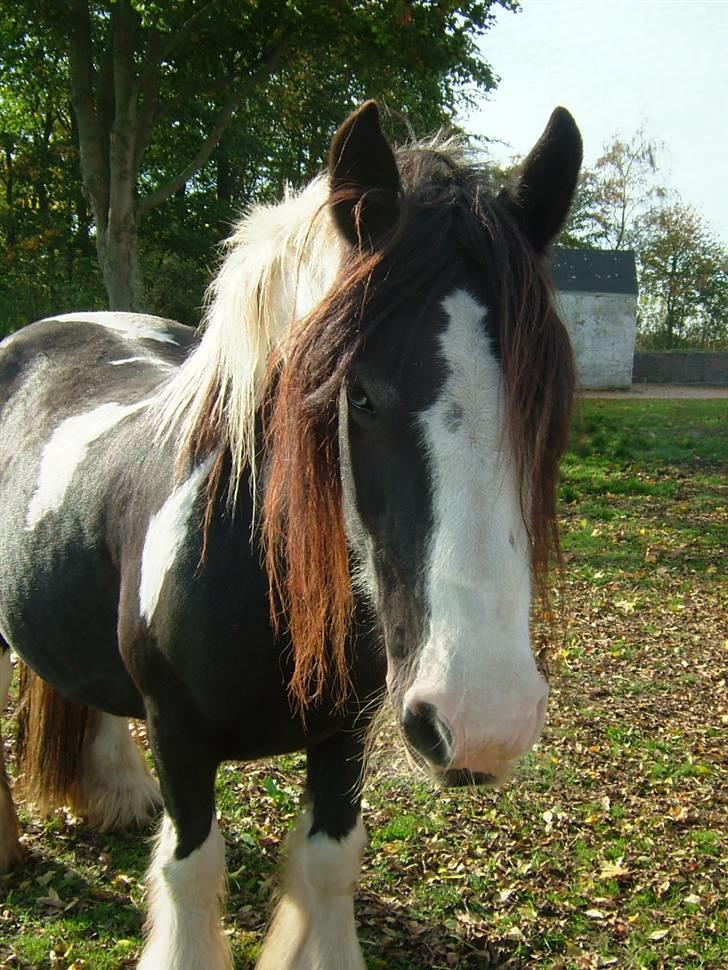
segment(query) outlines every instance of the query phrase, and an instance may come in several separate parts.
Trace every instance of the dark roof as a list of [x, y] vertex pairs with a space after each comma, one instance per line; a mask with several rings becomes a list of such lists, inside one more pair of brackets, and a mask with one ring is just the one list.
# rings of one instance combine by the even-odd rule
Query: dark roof
[[551, 260], [551, 275], [557, 289], [563, 291], [581, 291], [607, 293], [638, 294], [635, 257], [634, 251], [611, 250], [568, 249], [556, 247], [553, 252]]

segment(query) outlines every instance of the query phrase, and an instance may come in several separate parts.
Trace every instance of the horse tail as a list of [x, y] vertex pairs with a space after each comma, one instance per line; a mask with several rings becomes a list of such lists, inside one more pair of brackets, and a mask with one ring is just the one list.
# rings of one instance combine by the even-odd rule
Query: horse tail
[[16, 764], [22, 792], [27, 801], [33, 803], [39, 812], [47, 814], [64, 805], [74, 805], [81, 776], [84, 749], [92, 742], [98, 728], [100, 713], [87, 706], [63, 696], [31, 671], [25, 664], [20, 664], [18, 715], [16, 745]]

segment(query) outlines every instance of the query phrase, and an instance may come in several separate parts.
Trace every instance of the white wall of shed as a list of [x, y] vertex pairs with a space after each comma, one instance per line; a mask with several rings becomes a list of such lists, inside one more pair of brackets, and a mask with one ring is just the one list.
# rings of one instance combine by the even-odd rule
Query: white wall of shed
[[561, 291], [558, 295], [558, 302], [571, 339], [576, 361], [578, 387], [586, 389], [629, 388], [631, 384], [636, 331], [636, 296], [631, 294], [620, 294], [577, 291]]

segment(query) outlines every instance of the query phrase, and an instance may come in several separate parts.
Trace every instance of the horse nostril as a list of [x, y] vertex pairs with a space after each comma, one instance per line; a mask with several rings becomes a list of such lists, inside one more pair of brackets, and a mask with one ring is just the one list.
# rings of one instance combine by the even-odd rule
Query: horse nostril
[[439, 718], [433, 705], [421, 702], [412, 707], [405, 707], [402, 724], [405, 735], [410, 744], [431, 763], [438, 766], [445, 766], [449, 764], [451, 756], [452, 737], [448, 728]]

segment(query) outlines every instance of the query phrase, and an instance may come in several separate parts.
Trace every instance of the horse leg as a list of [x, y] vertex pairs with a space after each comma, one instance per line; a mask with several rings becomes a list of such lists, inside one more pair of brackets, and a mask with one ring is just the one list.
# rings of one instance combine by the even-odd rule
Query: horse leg
[[160, 809], [162, 801], [158, 785], [149, 772], [143, 756], [130, 733], [127, 719], [104, 713], [100, 715], [94, 736], [84, 746], [81, 761], [80, 778], [72, 793], [71, 806], [75, 813], [86, 818], [90, 824], [102, 831], [118, 831], [147, 824]]
[[[16, 867], [22, 861], [24, 853], [20, 844], [17, 817], [5, 768], [3, 737], [0, 729], [0, 874], [5, 873]], [[6, 708], [12, 677], [12, 670], [10, 650], [2, 639], [0, 639], [0, 718]]]
[[222, 906], [225, 893], [225, 868], [224, 843], [215, 815], [214, 786], [217, 763], [203, 745], [182, 730], [155, 731], [150, 717], [150, 738], [158, 769], [164, 800], [165, 810], [147, 879], [147, 938], [137, 970], [232, 970], [232, 958], [221, 926]]
[[367, 836], [361, 819], [359, 794], [363, 744], [355, 733], [341, 732], [308, 751], [307, 793], [310, 805], [299, 817], [287, 844], [281, 895], [256, 970], [364, 970], [365, 966], [357, 938], [354, 916], [353, 898]]
[[157, 786], [149, 774], [142, 756], [130, 735], [127, 719], [103, 713], [62, 695], [25, 666], [21, 664], [17, 755], [18, 771], [26, 799], [42, 814], [49, 814], [65, 806], [92, 825], [104, 831], [122, 829], [149, 821], [161, 804]]

